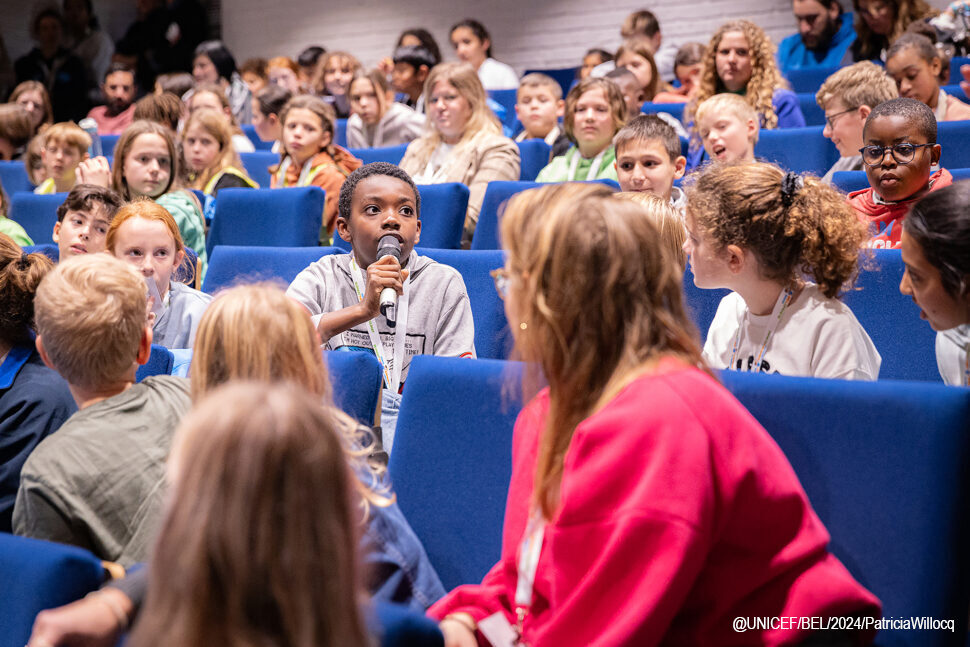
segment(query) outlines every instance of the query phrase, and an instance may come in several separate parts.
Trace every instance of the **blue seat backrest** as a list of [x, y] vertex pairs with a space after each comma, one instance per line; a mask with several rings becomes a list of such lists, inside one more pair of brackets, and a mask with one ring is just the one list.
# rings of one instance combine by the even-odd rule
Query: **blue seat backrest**
[[970, 64], [970, 57], [952, 57], [950, 60], [950, 73], [949, 84], [956, 85], [960, 83], [963, 79], [960, 69], [961, 66]]
[[865, 171], [838, 171], [832, 174], [832, 183], [835, 187], [848, 194], [852, 192], [864, 189], [869, 187], [868, 180]]
[[246, 124], [241, 126], [243, 132], [252, 143], [256, 151], [269, 151], [273, 148], [274, 141], [263, 141], [257, 134], [254, 126], [250, 124]]
[[347, 139], [346, 135], [347, 119], [337, 119], [335, 123], [335, 131], [334, 140], [336, 144], [342, 147], [347, 147]]
[[239, 155], [245, 170], [249, 177], [257, 183], [260, 188], [269, 188], [271, 181], [271, 175], [268, 168], [280, 162], [280, 154], [269, 151], [257, 151], [255, 152], [240, 153]]
[[960, 85], [956, 84], [957, 85], [946, 85], [941, 88], [948, 94], [955, 97], [961, 101], [968, 103], [968, 98], [966, 94]]
[[23, 161], [12, 161], [0, 160], [0, 184], [9, 197], [18, 192], [32, 192], [34, 188], [27, 173], [26, 168]]
[[838, 151], [827, 138], [823, 137], [821, 125], [812, 127], [779, 129], [775, 130], [761, 130], [755, 149], [755, 155], [777, 164], [784, 168], [798, 173], [809, 172], [821, 176], [839, 159]]
[[658, 103], [646, 102], [641, 107], [642, 114], [655, 114], [661, 112], [666, 112], [682, 122], [686, 103]]
[[489, 98], [501, 105], [504, 110], [504, 114], [500, 116], [503, 126], [512, 127], [517, 120], [517, 116], [515, 110], [515, 106], [517, 99], [517, 89], [502, 89], [498, 90], [488, 90], [487, 94]]
[[881, 355], [880, 379], [894, 379], [940, 381], [935, 355], [935, 333], [927, 322], [920, 319], [919, 314], [920, 310], [910, 297], [899, 293], [899, 284], [904, 270], [900, 250], [874, 250], [870, 268], [861, 271], [857, 285], [862, 289], [845, 292], [843, 299], [867, 332]]
[[970, 121], [951, 121], [938, 123], [938, 141], [942, 148], [940, 163], [944, 168], [970, 168], [970, 146], [967, 145], [970, 140]]
[[460, 584], [478, 582], [500, 557], [502, 528], [509, 480], [511, 476], [511, 441], [514, 422], [522, 403], [504, 384], [520, 384], [521, 365], [510, 362], [417, 356], [412, 359], [405, 387], [388, 469], [400, 507], [422, 542], [447, 591]]
[[220, 190], [211, 227], [207, 238], [207, 253], [217, 245], [245, 245], [295, 247], [315, 245], [318, 241], [325, 200], [325, 192], [317, 186], [291, 188], [265, 189], [235, 188]]
[[104, 570], [99, 559], [87, 551], [77, 547], [0, 533], [0, 590], [4, 591], [0, 606], [0, 645], [7, 647], [20, 647], [27, 644], [36, 615], [42, 610], [70, 603], [97, 589], [104, 580]]
[[35, 244], [41, 244], [52, 243], [53, 228], [57, 220], [57, 209], [67, 197], [67, 193], [60, 193], [41, 195], [30, 193], [21, 192], [12, 195], [8, 217], [20, 224]]
[[839, 67], [809, 67], [789, 70], [784, 73], [790, 84], [793, 91], [797, 93], [810, 93], [814, 96], [825, 80], [831, 75], [838, 71]]
[[523, 75], [524, 76], [534, 72], [548, 75], [557, 81], [561, 87], [563, 98], [567, 95], [577, 77], [579, 67], [570, 67], [566, 68], [546, 69], [538, 69], [526, 70]]
[[538, 139], [528, 139], [517, 143], [519, 150], [521, 163], [519, 181], [534, 181], [538, 174], [550, 161], [551, 147], [544, 140]]
[[685, 271], [683, 281], [683, 293], [688, 313], [700, 333], [700, 338], [703, 343], [707, 334], [721, 300], [731, 292], [724, 288], [713, 289], [704, 289], [696, 287], [691, 269], [688, 267]]
[[140, 382], [148, 377], [156, 375], [167, 375], [171, 374], [174, 364], [174, 355], [170, 350], [160, 345], [152, 344], [150, 357], [147, 363], [138, 367], [136, 374], [136, 381]]
[[47, 256], [56, 264], [59, 260], [59, 248], [56, 244], [50, 243], [42, 244], [22, 247], [25, 253], [41, 253]]
[[288, 286], [300, 272], [324, 256], [342, 252], [336, 248], [312, 246], [300, 247], [229, 246], [220, 245], [214, 248], [209, 258], [209, 264], [202, 287], [204, 292], [213, 294], [219, 290], [237, 285], [266, 281], [277, 282], [283, 287]]
[[829, 547], [859, 582], [882, 600], [882, 617], [928, 617], [954, 619], [956, 631], [883, 631], [875, 640], [878, 645], [964, 645], [970, 582], [967, 557], [970, 544], [970, 517], [966, 514], [970, 489], [970, 391], [941, 385], [887, 382], [851, 382], [744, 373], [721, 372], [723, 382], [778, 443], [794, 469], [813, 506], [832, 537]]
[[816, 96], [814, 92], [809, 93], [799, 93], [796, 95], [798, 100], [799, 106], [805, 118], [806, 126], [825, 126], [825, 115], [824, 110], [820, 107], [816, 101]]
[[102, 155], [106, 157], [113, 157], [114, 150], [121, 135], [101, 135], [100, 138], [101, 139]]
[[382, 367], [371, 351], [345, 351], [324, 351], [323, 355], [326, 363], [333, 389], [334, 402], [342, 410], [362, 424], [370, 427], [374, 425], [376, 413], [381, 400]]
[[361, 160], [365, 164], [381, 161], [397, 165], [403, 157], [407, 148], [408, 144], [403, 144], [395, 146], [372, 148], [355, 148], [349, 149], [349, 152]]
[[[421, 201], [420, 213], [421, 225], [420, 238], [416, 248], [459, 249], [469, 198], [469, 189], [463, 183], [443, 183], [432, 185], [418, 185]], [[333, 246], [345, 251], [350, 251], [352, 245], [334, 233]]]
[[506, 359], [511, 349], [511, 340], [503, 304], [497, 293], [490, 272], [504, 266], [504, 253], [499, 250], [457, 250], [425, 249], [420, 252], [440, 263], [453, 267], [462, 275], [469, 297], [475, 328], [475, 344], [477, 356], [486, 359]]
[[399, 604], [383, 602], [377, 602], [368, 614], [367, 624], [371, 634], [377, 638], [381, 647], [444, 647], [444, 638], [436, 622], [424, 615]]

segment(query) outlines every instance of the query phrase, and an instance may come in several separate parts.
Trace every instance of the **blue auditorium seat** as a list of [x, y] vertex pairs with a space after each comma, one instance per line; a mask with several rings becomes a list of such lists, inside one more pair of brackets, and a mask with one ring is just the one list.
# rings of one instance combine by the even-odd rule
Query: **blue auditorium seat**
[[0, 184], [9, 197], [18, 192], [32, 192], [34, 187], [29, 178], [23, 161], [10, 161], [0, 160]]
[[557, 81], [562, 89], [563, 98], [567, 95], [572, 86], [576, 80], [579, 68], [577, 67], [570, 67], [566, 68], [546, 69], [536, 69], [526, 70], [523, 76], [533, 73], [540, 73], [548, 75]]
[[67, 197], [67, 193], [60, 193], [41, 195], [21, 192], [12, 195], [8, 217], [20, 224], [35, 244], [44, 244], [53, 242], [52, 238], [54, 225], [57, 221], [57, 209]]
[[826, 122], [824, 110], [816, 102], [815, 93], [800, 93], [796, 95], [798, 100], [799, 106], [805, 118], [806, 126], [824, 126]]
[[370, 427], [374, 425], [377, 411], [381, 401], [382, 367], [372, 352], [345, 350], [343, 351], [324, 351], [323, 355], [333, 388], [333, 399], [337, 406], [360, 423]]
[[963, 79], [960, 69], [961, 66], [970, 64], [970, 58], [966, 57], [952, 57], [950, 60], [950, 73], [949, 84], [956, 85], [960, 83]]
[[504, 253], [499, 250], [459, 250], [423, 249], [419, 252], [438, 262], [455, 268], [462, 275], [470, 301], [475, 329], [475, 344], [477, 356], [484, 359], [506, 359], [511, 349], [511, 337], [509, 333], [504, 307], [497, 293], [490, 271], [504, 266]]
[[314, 245], [318, 242], [325, 200], [325, 191], [315, 186], [294, 188], [264, 189], [233, 188], [221, 190], [217, 199], [215, 213], [207, 239], [207, 252], [211, 252], [216, 245], [243, 245], [297, 247]]
[[100, 138], [101, 141], [102, 155], [109, 158], [113, 157], [114, 150], [121, 135], [101, 135]]
[[334, 143], [339, 146], [346, 148], [347, 146], [346, 130], [347, 124], [347, 119], [336, 119], [335, 126]]
[[271, 183], [271, 175], [268, 168], [280, 162], [280, 154], [269, 151], [263, 151], [257, 150], [256, 152], [240, 153], [239, 156], [241, 161], [248, 176], [258, 184], [262, 188], [269, 188]]
[[775, 163], [784, 168], [799, 173], [809, 172], [821, 177], [839, 158], [838, 150], [822, 134], [823, 126], [813, 126], [813, 127], [761, 130], [755, 149], [756, 156]]
[[97, 589], [106, 577], [101, 561], [88, 551], [72, 546], [0, 533], [0, 588], [3, 592], [0, 616], [0, 644], [4, 647], [21, 647], [27, 643], [36, 616], [40, 611], [70, 603]]
[[683, 291], [685, 303], [688, 313], [698, 330], [702, 344], [705, 339], [721, 300], [732, 291], [723, 288], [713, 289], [706, 289], [698, 288], [694, 283], [693, 276], [690, 266], [685, 271], [683, 281]]
[[686, 103], [657, 103], [647, 102], [642, 105], [641, 110], [642, 114], [655, 114], [661, 112], [665, 112], [671, 115], [683, 123], [683, 117]]
[[152, 344], [150, 357], [147, 363], [138, 367], [136, 374], [136, 382], [140, 382], [148, 377], [156, 375], [167, 375], [171, 374], [174, 364], [174, 355], [170, 350], [160, 345]]
[[424, 615], [412, 610], [402, 605], [378, 601], [370, 612], [367, 624], [370, 631], [378, 640], [381, 647], [444, 647], [444, 639], [436, 622]]
[[388, 468], [399, 505], [422, 543], [446, 590], [465, 583], [478, 582], [500, 557], [502, 528], [508, 485], [511, 475], [511, 444], [513, 423], [523, 403], [504, 385], [520, 383], [521, 365], [509, 362], [416, 356], [410, 364]]
[[408, 144], [403, 144], [396, 146], [369, 148], [355, 148], [349, 149], [350, 153], [361, 160], [365, 164], [380, 161], [398, 165], [403, 157], [407, 148]]
[[544, 140], [538, 139], [529, 139], [516, 143], [519, 150], [521, 163], [519, 181], [534, 181], [540, 171], [550, 162], [551, 148]]
[[262, 281], [275, 281], [286, 287], [304, 269], [324, 256], [343, 251], [333, 247], [284, 247], [238, 246], [219, 245], [213, 248], [203, 285], [203, 291], [210, 294], [234, 285]]
[[784, 76], [788, 79], [792, 89], [795, 93], [810, 93], [814, 96], [826, 79], [840, 69], [839, 67], [810, 67], [806, 68], [794, 69], [784, 72]]
[[[832, 182], [834, 186], [847, 193], [870, 187], [868, 181], [865, 171], [840, 171], [833, 174], [832, 178]], [[962, 181], [970, 179], [970, 168], [947, 168], [953, 177], [953, 182]]]
[[26, 253], [41, 253], [47, 256], [54, 262], [57, 263], [59, 259], [59, 248], [56, 244], [50, 243], [45, 244], [33, 245], [23, 247], [23, 251]]
[[944, 168], [970, 168], [970, 147], [968, 143], [970, 139], [970, 121], [951, 121], [938, 123], [938, 141], [942, 148], [940, 163]]
[[500, 105], [504, 110], [504, 114], [498, 116], [504, 127], [515, 130], [513, 126], [517, 120], [517, 115], [515, 111], [515, 105], [517, 101], [517, 89], [487, 90], [488, 97]]
[[274, 141], [263, 141], [257, 134], [254, 126], [250, 124], [245, 124], [241, 126], [243, 132], [252, 143], [256, 151], [270, 151], [274, 145]]

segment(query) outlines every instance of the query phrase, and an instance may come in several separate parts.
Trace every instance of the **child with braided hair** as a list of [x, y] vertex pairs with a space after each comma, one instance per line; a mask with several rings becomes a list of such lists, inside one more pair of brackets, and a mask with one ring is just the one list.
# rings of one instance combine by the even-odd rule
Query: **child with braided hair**
[[[710, 166], [688, 190], [687, 222], [688, 239], [685, 245], [697, 288], [727, 288], [734, 291], [722, 300], [707, 335], [703, 357], [714, 368], [831, 378], [877, 380], [881, 359], [872, 342], [849, 308], [836, 298], [857, 273], [859, 250], [868, 235], [839, 192], [813, 177], [803, 177], [766, 162]], [[814, 283], [801, 278], [810, 275]]]

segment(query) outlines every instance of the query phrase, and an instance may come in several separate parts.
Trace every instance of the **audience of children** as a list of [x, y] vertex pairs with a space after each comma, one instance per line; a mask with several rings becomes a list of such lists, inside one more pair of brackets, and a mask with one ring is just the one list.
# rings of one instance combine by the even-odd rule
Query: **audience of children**
[[345, 51], [327, 52], [322, 59], [314, 79], [311, 85], [318, 95], [333, 108], [336, 118], [345, 119], [350, 116], [350, 104], [349, 91], [351, 82], [354, 76], [362, 67], [357, 58]]
[[[721, 301], [705, 341], [704, 360], [714, 368], [826, 378], [877, 380], [881, 359], [872, 342], [849, 308], [836, 298], [857, 274], [859, 250], [867, 234], [841, 193], [810, 176], [803, 177], [768, 163], [714, 165], [702, 172], [688, 192], [687, 219], [688, 237], [687, 248], [695, 285], [704, 289], [727, 288], [733, 291]], [[814, 278], [814, 283], [802, 279], [803, 274]]]
[[936, 355], [938, 368], [943, 381], [948, 385], [970, 386], [970, 248], [970, 182], [963, 181], [930, 193], [915, 203], [903, 223], [900, 249], [905, 269], [900, 285], [901, 292], [912, 297], [921, 310], [920, 315], [936, 332]]
[[332, 105], [319, 98], [308, 95], [298, 95], [287, 102], [280, 115], [282, 130], [282, 146], [280, 163], [271, 168], [271, 188], [318, 186], [326, 192], [326, 201], [322, 216], [321, 241], [329, 242], [333, 236], [338, 210], [338, 197], [342, 186], [348, 175], [363, 164], [360, 160], [334, 142], [336, 127]]
[[280, 142], [282, 138], [282, 128], [280, 120], [280, 114], [285, 105], [293, 96], [290, 92], [280, 86], [271, 84], [264, 87], [254, 94], [252, 110], [253, 114], [252, 125], [257, 136], [264, 142], [274, 142], [271, 149], [272, 153], [280, 153]]
[[52, 240], [58, 245], [59, 259], [63, 261], [77, 255], [98, 253], [105, 251], [108, 232], [112, 221], [123, 203], [121, 196], [112, 189], [92, 184], [78, 184], [68, 194], [65, 200], [57, 209], [57, 221], [53, 226]]
[[705, 158], [722, 162], [754, 161], [754, 147], [757, 142], [760, 131], [757, 114], [747, 101], [735, 94], [723, 93], [709, 98], [699, 105], [695, 115], [695, 127], [701, 141]]
[[558, 182], [580, 180], [609, 179], [616, 180], [615, 153], [612, 143], [613, 138], [625, 123], [627, 107], [619, 86], [611, 80], [603, 78], [587, 78], [574, 86], [568, 93], [565, 104], [564, 128], [568, 137], [575, 145], [568, 152], [553, 159], [537, 176], [538, 182]]
[[163, 508], [163, 476], [174, 429], [191, 405], [187, 379], [164, 375], [150, 377], [135, 384], [135, 369], [149, 360], [152, 338], [144, 278], [129, 265], [106, 254], [86, 254], [61, 263], [39, 284], [34, 301], [38, 352], [45, 363], [65, 378], [79, 410], [40, 443], [25, 461], [13, 513], [13, 527], [16, 534], [80, 546], [101, 558], [127, 566], [147, 559]]
[[901, 240], [902, 221], [914, 201], [931, 191], [938, 190], [952, 183], [952, 175], [943, 167], [933, 173], [932, 168], [938, 164], [941, 156], [941, 147], [937, 142], [937, 124], [932, 111], [926, 104], [915, 99], [899, 97], [877, 105], [868, 116], [863, 131], [864, 147], [860, 150], [870, 187], [849, 194], [848, 201], [872, 228], [867, 246], [875, 248], [899, 248]]
[[[391, 453], [401, 390], [406, 380], [411, 358], [418, 354], [463, 357], [475, 357], [473, 321], [467, 293], [461, 275], [455, 270], [418, 254], [413, 248], [420, 238], [420, 195], [412, 179], [400, 167], [378, 161], [362, 167], [351, 174], [341, 188], [337, 229], [340, 236], [352, 246], [352, 253], [325, 256], [301, 272], [290, 285], [287, 294], [309, 309], [324, 346], [331, 350], [355, 348], [372, 350], [383, 367], [382, 446]], [[379, 307], [380, 292], [386, 288], [393, 288], [399, 295], [393, 324]], [[384, 236], [395, 237], [400, 245], [400, 262], [391, 255], [378, 259], [379, 243]]]
[[72, 122], [61, 122], [53, 125], [45, 130], [41, 158], [47, 178], [33, 190], [36, 194], [48, 194], [71, 191], [76, 182], [76, 169], [81, 162], [88, 158], [88, 152], [92, 142], [90, 135]]
[[516, 136], [515, 141], [520, 142], [529, 139], [541, 139], [551, 146], [551, 158], [564, 154], [572, 144], [559, 126], [559, 119], [564, 116], [565, 104], [562, 97], [562, 87], [551, 77], [541, 73], [531, 73], [522, 77], [517, 94], [515, 109], [518, 120], [523, 124], [523, 131]]
[[944, 62], [939, 51], [926, 36], [914, 33], [905, 33], [893, 42], [887, 53], [886, 60], [886, 70], [895, 81], [899, 91], [899, 96], [916, 99], [928, 105], [934, 112], [937, 122], [964, 120], [970, 119], [970, 105], [948, 94], [940, 87], [949, 75], [948, 64], [944, 70]]
[[683, 218], [686, 205], [686, 196], [682, 190], [674, 185], [674, 181], [684, 176], [687, 161], [681, 153], [680, 139], [675, 131], [666, 122], [655, 115], [639, 115], [624, 126], [613, 139], [616, 160], [614, 165], [621, 192], [641, 192], [654, 195], [666, 202]]
[[386, 76], [382, 71], [375, 69], [368, 72], [358, 71], [351, 82], [349, 93], [352, 113], [347, 122], [347, 143], [350, 148], [366, 148], [396, 146], [409, 143], [423, 134], [425, 127], [425, 117], [406, 105], [392, 100]]
[[433, 69], [425, 84], [429, 128], [425, 135], [410, 143], [399, 167], [421, 184], [433, 184], [449, 182], [461, 182], [469, 188], [470, 194], [464, 227], [463, 242], [466, 246], [471, 242], [488, 182], [503, 180], [510, 181], [518, 180], [521, 162], [518, 148], [512, 140], [504, 136], [497, 119], [487, 105], [485, 91], [478, 76], [471, 67], [463, 63], [442, 63]]
[[[185, 103], [187, 113], [191, 115], [194, 111], [201, 109], [209, 109], [214, 110], [224, 115], [232, 131], [232, 144], [236, 152], [254, 152], [255, 148], [250, 139], [243, 133], [234, 116], [227, 98], [219, 86], [209, 83], [197, 83], [190, 97]], [[252, 105], [248, 109], [251, 117]], [[251, 104], [251, 99], [246, 100]]]
[[98, 123], [98, 135], [112, 135], [119, 134], [134, 121], [134, 102], [136, 91], [134, 70], [123, 63], [114, 63], [107, 69], [100, 87], [106, 104], [91, 109], [87, 116]]
[[56, 373], [44, 365], [34, 345], [34, 297], [40, 282], [53, 267], [53, 263], [41, 253], [26, 254], [11, 238], [0, 232], [0, 349], [0, 532], [11, 532], [13, 507], [20, 481], [21, 467], [42, 440], [57, 430], [77, 409], [68, 384]]
[[823, 175], [822, 182], [831, 183], [833, 172], [863, 170], [861, 151], [863, 144], [863, 127], [873, 108], [883, 102], [898, 97], [896, 87], [884, 68], [869, 61], [863, 61], [841, 69], [827, 78], [816, 94], [816, 102], [825, 114], [826, 125], [823, 129], [823, 135], [831, 140], [838, 150], [841, 158]]
[[452, 26], [449, 32], [451, 43], [459, 60], [472, 66], [477, 73], [485, 90], [516, 89], [520, 78], [513, 68], [492, 58], [492, 42], [490, 34], [479, 21], [472, 19], [465, 19]]
[[[602, 184], [566, 183], [514, 195], [499, 226], [507, 260], [501, 274], [504, 301], [518, 356], [525, 360], [530, 384], [548, 383], [520, 412], [513, 435], [512, 472], [505, 511], [501, 558], [479, 584], [458, 587], [430, 609], [450, 645], [503, 644], [496, 636], [520, 636], [526, 643], [554, 645], [725, 644], [737, 639], [731, 620], [769, 607], [781, 616], [880, 616], [880, 604], [826, 548], [829, 537], [781, 450], [749, 413], [710, 375], [683, 303], [680, 270], [663, 246], [657, 229], [639, 204], [617, 198]], [[812, 636], [810, 626], [745, 633], [749, 644], [799, 644]], [[871, 639], [872, 630], [844, 633], [844, 645]], [[786, 518], [789, 532], [778, 533], [777, 519]]]
[[11, 161], [18, 160], [24, 155], [25, 149], [32, 137], [37, 138], [33, 133], [31, 125], [30, 116], [22, 106], [15, 104], [0, 104], [0, 161]]

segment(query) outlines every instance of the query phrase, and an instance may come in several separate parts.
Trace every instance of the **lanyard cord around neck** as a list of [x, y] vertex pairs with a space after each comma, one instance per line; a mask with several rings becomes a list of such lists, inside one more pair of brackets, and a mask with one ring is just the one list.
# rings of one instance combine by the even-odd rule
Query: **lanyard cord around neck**
[[[600, 166], [607, 149], [604, 149], [592, 159], [586, 178], [587, 181], [595, 180], [598, 174]], [[576, 181], [576, 176], [580, 159], [582, 156], [577, 146], [571, 161], [566, 180], [569, 181]]]
[[[794, 298], [794, 288], [788, 287], [780, 294], [772, 311], [772, 315], [764, 341], [757, 355], [756, 362], [752, 368], [753, 372], [760, 372], [766, 350], [770, 340], [776, 330], [785, 311]], [[741, 335], [747, 321], [750, 310], [746, 307], [738, 328], [734, 343], [730, 362], [728, 368], [732, 370], [737, 370], [736, 366], [737, 356], [739, 351]]]

